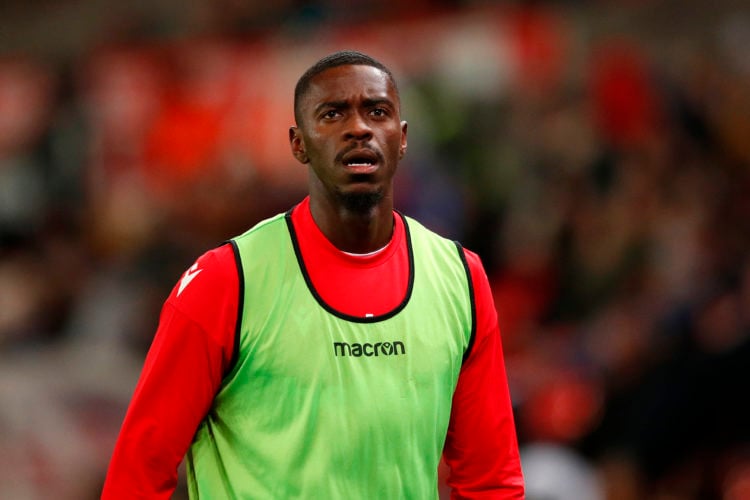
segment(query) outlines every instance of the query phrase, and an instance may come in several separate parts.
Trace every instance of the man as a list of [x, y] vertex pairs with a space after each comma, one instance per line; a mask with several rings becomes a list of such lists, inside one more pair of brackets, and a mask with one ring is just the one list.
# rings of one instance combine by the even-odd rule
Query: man
[[292, 155], [309, 169], [309, 196], [287, 213], [268, 219], [226, 244], [204, 254], [186, 271], [164, 305], [160, 324], [118, 439], [104, 488], [103, 498], [169, 498], [177, 482], [177, 467], [185, 456], [191, 498], [435, 499], [438, 495], [437, 470], [442, 454], [451, 471], [448, 481], [455, 498], [523, 498], [523, 483], [496, 315], [487, 278], [478, 257], [393, 210], [393, 178], [407, 145], [407, 124], [400, 119], [400, 99], [393, 75], [379, 62], [358, 52], [338, 52], [320, 60], [301, 77], [295, 89], [295, 122], [289, 133]]

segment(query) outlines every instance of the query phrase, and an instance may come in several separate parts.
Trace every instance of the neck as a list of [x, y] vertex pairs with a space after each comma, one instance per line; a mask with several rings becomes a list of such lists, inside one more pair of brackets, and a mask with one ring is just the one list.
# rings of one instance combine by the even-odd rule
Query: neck
[[384, 198], [374, 205], [366, 210], [353, 210], [339, 204], [333, 204], [311, 197], [310, 202], [310, 208], [313, 219], [327, 239], [340, 250], [351, 253], [364, 254], [375, 251], [386, 246], [392, 237], [393, 229], [393, 207], [391, 198]]

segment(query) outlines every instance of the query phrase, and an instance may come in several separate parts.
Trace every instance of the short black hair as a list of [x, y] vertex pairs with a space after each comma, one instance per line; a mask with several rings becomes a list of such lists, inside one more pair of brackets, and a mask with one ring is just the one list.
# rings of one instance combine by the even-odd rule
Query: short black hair
[[324, 71], [335, 67], [347, 65], [362, 65], [374, 67], [382, 71], [387, 75], [398, 96], [398, 90], [394, 76], [391, 72], [384, 64], [370, 56], [358, 51], [348, 50], [343, 50], [328, 55], [322, 58], [306, 70], [304, 74], [300, 77], [296, 84], [294, 92], [294, 115], [298, 126], [301, 120], [299, 108], [299, 104], [303, 96], [309, 88], [313, 78]]

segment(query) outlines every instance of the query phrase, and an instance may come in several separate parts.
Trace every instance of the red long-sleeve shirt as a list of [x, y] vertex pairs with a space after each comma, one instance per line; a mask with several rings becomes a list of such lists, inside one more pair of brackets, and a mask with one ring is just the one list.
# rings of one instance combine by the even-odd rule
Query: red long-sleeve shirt
[[[210, 408], [233, 356], [239, 301], [239, 276], [231, 245], [224, 245], [202, 255], [179, 281], [164, 304], [159, 325], [129, 407], [113, 454], [102, 495], [103, 499], [170, 498], [177, 483], [177, 469], [191, 443], [196, 429]], [[448, 480], [454, 498], [523, 499], [523, 482], [496, 313], [488, 281], [479, 257], [464, 249], [471, 275], [476, 307], [476, 337], [458, 378], [443, 457], [451, 470]], [[355, 256], [338, 251], [322, 234], [312, 218], [307, 198], [293, 211], [292, 218], [308, 272], [322, 298], [335, 309], [354, 316], [385, 313], [400, 303], [407, 288], [408, 259], [403, 222], [396, 215], [393, 239], [383, 250], [367, 256]]]

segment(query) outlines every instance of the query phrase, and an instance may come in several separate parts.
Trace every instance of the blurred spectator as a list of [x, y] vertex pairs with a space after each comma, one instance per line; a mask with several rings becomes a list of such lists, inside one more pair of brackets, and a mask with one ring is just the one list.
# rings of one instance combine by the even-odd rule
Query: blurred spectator
[[[0, 498], [96, 498], [117, 431], [165, 296], [194, 256], [302, 197], [305, 173], [288, 154], [287, 130], [293, 119], [289, 98], [300, 65], [333, 48], [355, 47], [392, 62], [400, 82], [410, 141], [396, 206], [480, 254], [493, 284], [517, 417], [529, 498], [688, 499], [738, 499], [748, 497], [750, 417], [743, 398], [750, 373], [750, 192], [750, 14], [737, 2], [671, 4], [655, 2], [568, 3], [416, 2], [408, 8], [393, 2], [281, 2], [264, 6], [224, 2], [179, 7], [157, 0], [149, 11], [122, 4], [116, 30], [102, 30], [94, 14], [107, 2], [65, 2], [58, 14], [78, 13], [76, 27], [44, 36], [31, 9], [13, 1], [3, 12], [19, 33], [26, 25], [28, 51], [0, 54]], [[40, 49], [65, 37], [70, 43]]]
[[521, 457], [524, 471], [524, 477], [527, 482], [526, 499], [531, 500], [601, 500], [605, 498], [604, 489], [594, 467], [570, 449], [559, 446], [544, 444], [532, 444], [523, 448]]
[[49, 123], [53, 96], [54, 74], [43, 65], [26, 58], [0, 58], [0, 147], [0, 241], [9, 245], [15, 240], [29, 238], [42, 226], [47, 198], [47, 172], [39, 152], [36, 148]]

